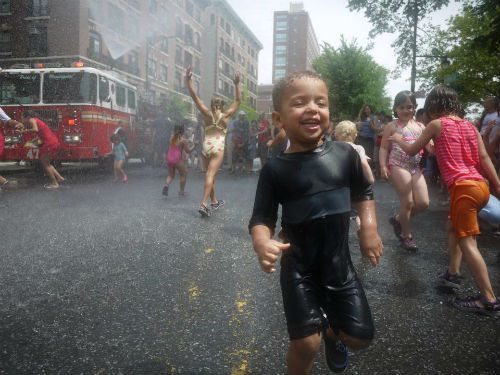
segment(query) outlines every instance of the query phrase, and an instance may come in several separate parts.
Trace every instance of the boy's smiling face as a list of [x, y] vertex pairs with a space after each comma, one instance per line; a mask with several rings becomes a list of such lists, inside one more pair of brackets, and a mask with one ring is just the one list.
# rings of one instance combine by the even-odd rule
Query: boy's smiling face
[[321, 138], [324, 132], [328, 129], [329, 123], [329, 112], [328, 91], [325, 83], [320, 79], [309, 77], [301, 77], [293, 80], [284, 91], [278, 111], [273, 112], [273, 119], [279, 127], [283, 127], [290, 142], [290, 152], [295, 152], [306, 151], [316, 147], [320, 144]]

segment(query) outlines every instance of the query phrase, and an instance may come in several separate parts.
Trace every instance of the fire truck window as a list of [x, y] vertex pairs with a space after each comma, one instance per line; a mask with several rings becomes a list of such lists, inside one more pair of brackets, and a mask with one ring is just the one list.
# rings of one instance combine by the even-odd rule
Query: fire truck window
[[125, 107], [126, 105], [126, 88], [120, 85], [116, 85], [116, 104], [119, 106]]
[[132, 109], [135, 109], [136, 107], [136, 99], [135, 92], [129, 89], [128, 92], [128, 107]]
[[109, 83], [108, 79], [104, 77], [100, 77], [99, 82], [99, 100], [101, 101], [105, 101], [109, 100], [110, 94], [109, 87]]
[[67, 73], [47, 73], [44, 75], [43, 96], [43, 101], [46, 103], [88, 103], [95, 102], [95, 94], [96, 78], [95, 74], [91, 74], [84, 72], [69, 72]]
[[40, 75], [27, 73], [28, 74], [0, 74], [0, 104], [34, 104], [39, 103], [40, 99], [39, 97], [40, 87]]

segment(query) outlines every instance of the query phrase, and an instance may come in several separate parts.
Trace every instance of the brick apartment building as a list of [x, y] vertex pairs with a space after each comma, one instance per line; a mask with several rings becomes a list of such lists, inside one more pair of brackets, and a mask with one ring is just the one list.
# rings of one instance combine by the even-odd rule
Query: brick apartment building
[[152, 103], [160, 103], [171, 95], [177, 95], [189, 103], [184, 77], [186, 68], [192, 66], [194, 86], [204, 101], [209, 101], [214, 91], [231, 102], [235, 94], [226, 84], [234, 71], [243, 72], [247, 103], [254, 109], [256, 105], [258, 53], [262, 45], [225, 0], [0, 0], [0, 64], [1, 68], [18, 67], [32, 67], [37, 63], [67, 66], [78, 59], [87, 65], [114, 71], [127, 81], [139, 88], [142, 98]]

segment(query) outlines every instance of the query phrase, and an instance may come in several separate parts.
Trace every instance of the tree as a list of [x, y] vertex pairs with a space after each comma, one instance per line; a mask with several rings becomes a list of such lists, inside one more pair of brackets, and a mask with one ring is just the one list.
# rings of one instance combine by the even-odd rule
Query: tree
[[493, 95], [500, 96], [500, 44], [498, 36], [500, 21], [500, 6], [493, 0], [484, 0], [471, 4], [465, 4], [463, 13], [451, 19], [446, 30], [435, 30], [433, 37], [429, 44], [433, 46], [432, 53], [447, 56], [450, 64], [433, 65], [429, 64], [425, 65], [420, 76], [424, 81], [424, 87], [428, 89], [436, 83], [445, 83], [451, 86], [459, 93], [461, 100], [465, 103], [478, 103], [486, 96]]
[[397, 0], [384, 0], [380, 1], [366, 0], [348, 0], [348, 9], [358, 11], [365, 9], [365, 15], [373, 26], [369, 36], [373, 37], [387, 32], [392, 33], [397, 32], [398, 35], [392, 46], [395, 50], [397, 55], [397, 62], [400, 68], [404, 68], [411, 67], [411, 91], [415, 91], [416, 67], [416, 60], [418, 52], [419, 40], [419, 25], [424, 18], [428, 18], [430, 13], [440, 9], [444, 6], [448, 5], [449, 0], [409, 0], [405, 1]]
[[173, 92], [171, 92], [166, 100], [159, 105], [165, 112], [168, 117], [175, 123], [182, 123], [185, 118], [187, 117], [190, 112], [190, 104], [181, 98], [181, 96]]
[[366, 50], [358, 46], [355, 40], [347, 44], [342, 35], [340, 48], [336, 49], [327, 43], [324, 44], [322, 53], [313, 63], [314, 68], [325, 80], [329, 89], [329, 97], [331, 108], [331, 117], [337, 119], [355, 119], [364, 104], [370, 104], [374, 109], [387, 111], [390, 107], [390, 98], [386, 97], [384, 88], [388, 81], [388, 70], [376, 63]]

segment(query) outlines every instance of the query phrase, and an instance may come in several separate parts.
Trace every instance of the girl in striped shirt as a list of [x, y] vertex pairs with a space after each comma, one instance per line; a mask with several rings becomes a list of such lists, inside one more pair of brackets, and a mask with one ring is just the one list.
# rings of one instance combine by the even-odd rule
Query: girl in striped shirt
[[490, 182], [493, 194], [500, 195], [500, 181], [486, 150], [481, 136], [473, 124], [459, 117], [460, 107], [457, 93], [449, 87], [438, 85], [430, 92], [425, 102], [424, 109], [432, 120], [427, 126], [420, 137], [412, 144], [405, 143], [400, 134], [395, 133], [388, 139], [399, 144], [404, 151], [411, 155], [418, 153], [430, 140], [434, 140], [436, 158], [444, 181], [450, 193], [450, 207], [448, 225], [448, 231], [450, 263], [447, 270], [441, 277], [443, 284], [458, 289], [461, 281], [460, 266], [463, 258], [467, 264], [481, 295], [464, 298], [456, 298], [452, 304], [459, 309], [494, 316], [500, 316], [500, 304], [493, 291], [485, 262], [477, 246], [476, 235], [480, 233], [476, 214], [487, 204], [490, 192], [487, 178]]

